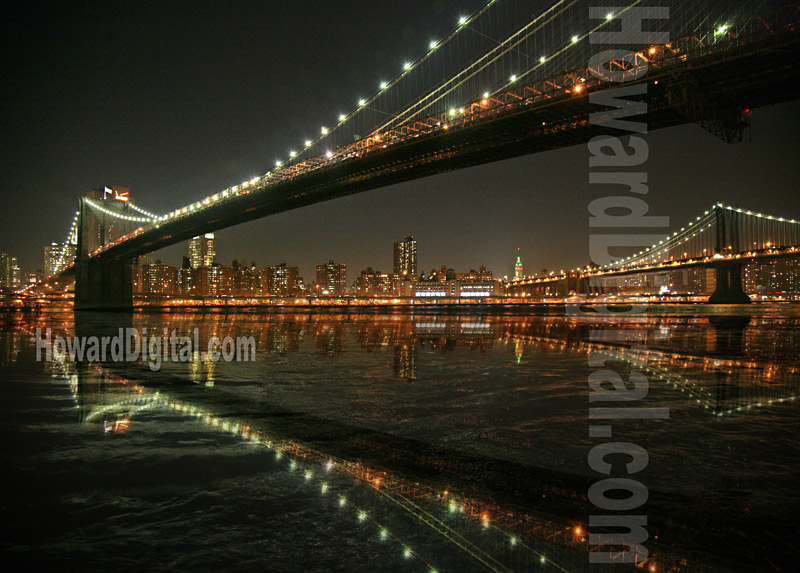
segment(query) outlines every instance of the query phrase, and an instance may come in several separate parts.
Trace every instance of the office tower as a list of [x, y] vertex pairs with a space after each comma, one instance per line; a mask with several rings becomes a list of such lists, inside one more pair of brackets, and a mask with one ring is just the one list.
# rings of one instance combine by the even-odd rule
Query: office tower
[[417, 272], [417, 243], [413, 236], [406, 236], [402, 242], [394, 243], [394, 274], [401, 278], [404, 277], [413, 277]]
[[214, 233], [206, 233], [206, 234], [192, 238], [189, 244], [189, 257], [192, 270], [202, 267], [209, 267], [213, 265], [215, 261], [215, 240]]

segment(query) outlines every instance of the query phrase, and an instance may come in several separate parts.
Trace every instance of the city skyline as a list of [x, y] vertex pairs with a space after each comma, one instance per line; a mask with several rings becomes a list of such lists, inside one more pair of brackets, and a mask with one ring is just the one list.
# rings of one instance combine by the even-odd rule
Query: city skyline
[[[329, 21], [293, 26], [296, 8], [247, 6], [235, 14], [224, 12], [212, 23], [199, 19], [191, 31], [166, 25], [184, 15], [167, 6], [158, 8], [155, 21], [136, 9], [77, 10], [66, 13], [19, 6], [6, 14], [4, 42], [20, 54], [7, 71], [19, 81], [5, 86], [3, 130], [16, 145], [4, 150], [0, 206], [10, 222], [0, 230], [0, 249], [18, 258], [21, 268], [40, 268], [41, 246], [62, 240], [78, 196], [99, 185], [119, 184], [130, 188], [141, 206], [158, 214], [266, 171], [276, 156], [285, 155], [296, 140], [353, 103], [355, 95], [371, 91], [374, 77], [395, 69], [402, 57], [451, 29], [458, 12], [470, 12], [479, 2], [437, 8], [433, 18], [422, 18], [431, 8], [424, 2], [404, 3], [404, 21], [426, 22], [419, 30], [404, 24], [401, 42], [393, 40], [392, 23], [378, 8], [359, 2], [331, 10]], [[390, 269], [392, 261], [382, 245], [410, 233], [427, 246], [418, 263], [420, 271], [446, 265], [465, 270], [483, 264], [501, 276], [511, 276], [517, 247], [528, 272], [585, 265], [589, 230], [586, 206], [594, 196], [588, 184], [588, 153], [582, 145], [449, 173], [310, 206], [218, 232], [220, 261], [244, 258], [268, 265], [291, 259], [308, 277], [317, 263], [330, 259], [346, 261], [353, 269]], [[745, 141], [729, 146], [694, 124], [648, 133], [651, 214], [669, 216], [673, 228], [681, 227], [696, 212], [720, 200], [768, 213], [776, 210], [798, 217], [800, 204], [794, 181], [800, 153], [800, 104], [793, 102], [755, 110]], [[280, 54], [267, 79], [256, 79], [246, 72], [261, 69], [262, 56], [221, 41], [222, 37], [240, 37], [243, 45], [264, 33], [258, 22], [275, 22], [265, 41]], [[332, 28], [357, 14], [366, 24], [363, 39], [337, 43], [337, 53], [328, 55], [327, 43], [341, 39]], [[133, 30], [124, 43], [111, 42], [109, 36], [89, 34], [87, 29], [107, 29], [123, 15]], [[154, 45], [170, 68], [168, 92], [159, 86], [165, 72], [151, 64]], [[177, 245], [154, 255], [177, 265], [185, 248]], [[184, 46], [205, 41], [219, 50], [199, 58]], [[274, 74], [280, 74], [281, 90], [266, 89]], [[39, 205], [37, 225], [30, 225], [32, 201]], [[37, 157], [48, 157], [45, 170], [31, 163]], [[130, 84], [132, 89], [106, 92], [105, 87]], [[67, 59], [69, 75], [52, 63]], [[198, 82], [210, 88], [202, 95], [194, 88]], [[333, 74], [346, 63], [351, 74]], [[283, 73], [299, 66], [304, 74]], [[44, 137], [54, 126], [58, 137]], [[299, 94], [287, 102], [282, 93]], [[303, 55], [293, 53], [302, 44]]]

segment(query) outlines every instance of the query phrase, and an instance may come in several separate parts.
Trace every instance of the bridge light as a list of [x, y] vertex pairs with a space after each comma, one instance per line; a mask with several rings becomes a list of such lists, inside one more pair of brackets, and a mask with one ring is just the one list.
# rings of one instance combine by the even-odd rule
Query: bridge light
[[403, 69], [405, 70], [409, 70], [412, 66], [413, 65], [409, 62], [405, 62], [403, 65]]
[[292, 157], [292, 158], [296, 156], [296, 152], [292, 150], [291, 152], [290, 150], [290, 157]]
[[511, 82], [515, 82], [517, 80], [517, 76], [516, 74], [512, 74], [510, 77], [510, 80]]
[[614, 14], [612, 13], [608, 13], [606, 17], [607, 20], [612, 20], [614, 18]]
[[[276, 167], [280, 167], [282, 164], [283, 163], [279, 160], [276, 160], [275, 165]], [[236, 190], [234, 187], [234, 191]]]
[[727, 32], [729, 28], [728, 25], [721, 25], [717, 30], [716, 32], [719, 36], [719, 34], [723, 34]]
[[437, 42], [438, 41], [431, 41], [429, 44], [429, 49], [434, 50], [432, 49], [436, 49], [438, 45]]
[[365, 105], [366, 101], [363, 99], [359, 99], [358, 101], [358, 105], [361, 106]]
[[544, 63], [546, 61], [546, 57], [545, 56], [541, 56], [539, 60], [541, 62], [539, 63]]
[[573, 35], [571, 40], [573, 44], [574, 43], [577, 43], [579, 40], [579, 36], [575, 35]]
[[305, 140], [304, 143], [305, 146], [307, 147], [311, 145], [313, 143], [309, 140]]
[[380, 83], [380, 89], [386, 89], [388, 87], [388, 83], [384, 81]]
[[338, 119], [340, 122], [345, 121], [346, 117], [346, 115], [344, 114], [339, 114]]
[[326, 157], [331, 158], [333, 155], [332, 151], [328, 150], [326, 152]]
[[449, 115], [451, 116], [455, 116], [456, 115], [456, 111], [455, 108], [451, 108], [449, 111]]
[[468, 21], [467, 17], [461, 16], [458, 21], [459, 25], [463, 25], [467, 23]]
[[321, 132], [323, 135], [327, 135], [328, 133], [328, 129], [325, 127], [321, 127]]
[[486, 92], [483, 93], [483, 97], [486, 98], [488, 98], [490, 94], [487, 90]]

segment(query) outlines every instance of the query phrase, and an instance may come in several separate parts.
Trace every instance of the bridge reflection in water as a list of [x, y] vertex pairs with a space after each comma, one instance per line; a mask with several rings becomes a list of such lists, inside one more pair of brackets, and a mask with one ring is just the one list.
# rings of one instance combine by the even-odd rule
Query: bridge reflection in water
[[[252, 403], [236, 390], [244, 378], [260, 376], [235, 370], [240, 365], [217, 363], [195, 357], [190, 364], [166, 364], [157, 377], [143, 365], [78, 365], [56, 360], [51, 365], [55, 373], [69, 381], [80, 409], [80, 421], [109, 433], [126, 431], [137, 417], [154, 410], [191, 418], [274, 452], [299, 482], [331, 497], [331, 505], [374, 527], [374, 534], [398, 544], [398, 550], [432, 570], [465, 563], [494, 570], [582, 570], [588, 562], [587, 516], [593, 511], [586, 500], [586, 489], [596, 479], [557, 462], [558, 453], [547, 459], [515, 459], [516, 448], [494, 457], [498, 444], [491, 436], [474, 448], [400, 431], [390, 424], [385, 431], [370, 423], [369, 413], [349, 419], [331, 417], [319, 409], [297, 410], [276, 391], [277, 405], [268, 398]], [[392, 379], [409, 393], [427, 393], [431, 380], [447, 376], [440, 360], [467, 352], [475, 367], [486, 361], [494, 371], [526, 365], [530, 357], [554, 356], [584, 362], [588, 352], [601, 352], [623, 369], [645, 371], [653, 394], [670, 405], [673, 415], [692, 418], [710, 433], [728, 417], [745, 423], [797, 397], [800, 369], [795, 358], [800, 347], [800, 317], [754, 311], [744, 316], [706, 315], [690, 310], [619, 318], [598, 316], [577, 322], [563, 315], [522, 316], [398, 314], [268, 313], [133, 315], [132, 326], [175, 329], [179, 336], [198, 326], [203, 340], [211, 336], [254, 336], [260, 362], [278, 361], [291, 371], [292, 355], [318, 360], [356, 360], [356, 367], [373, 353], [391, 353]], [[780, 519], [748, 516], [749, 497], [759, 496], [745, 486], [709, 498], [691, 488], [681, 492], [662, 478], [654, 479], [650, 492], [651, 537], [644, 566], [658, 571], [676, 568], [727, 568], [739, 558], [736, 547], [726, 546], [731, 531], [755, 527], [770, 530], [780, 527]], [[588, 424], [588, 400], [583, 404], [586, 420], [572, 421], [574, 444], [552, 443], [544, 449], [576, 448], [585, 455], [593, 444], [584, 438]], [[699, 506], [730, 522], [715, 533], [702, 529], [691, 517]], [[413, 547], [397, 531], [407, 531], [410, 525], [430, 532], [441, 546]], [[764, 555], [780, 563], [781, 543], [765, 538]], [[393, 418], [392, 407], [406, 413], [407, 406], [383, 397], [387, 418]], [[66, 316], [59, 326], [65, 334], [84, 329]], [[502, 426], [501, 419], [475, 419], [477, 436], [486, 424]], [[356, 405], [370, 397], [356, 396], [347, 404]], [[448, 547], [453, 556], [444, 557], [440, 547]], [[541, 414], [530, 404], [530, 417]], [[361, 394], [364, 388], [341, 389]]]

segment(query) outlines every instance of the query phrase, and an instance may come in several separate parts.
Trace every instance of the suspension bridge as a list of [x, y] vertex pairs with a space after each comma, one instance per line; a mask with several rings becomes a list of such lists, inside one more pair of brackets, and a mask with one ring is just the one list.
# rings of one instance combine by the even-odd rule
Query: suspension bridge
[[[754, 108], [795, 99], [800, 83], [800, 2], [741, 2], [672, 0], [665, 10], [641, 0], [620, 8], [602, 0], [590, 12], [584, 2], [563, 0], [531, 15], [531, 5], [513, 6], [501, 0], [491, 0], [475, 13], [461, 18], [451, 34], [431, 42], [417, 58], [406, 62], [393, 79], [377, 82], [377, 90], [292, 150], [263, 175], [215, 192], [166, 214], [157, 215], [116, 197], [82, 197], [66, 241], [77, 246], [75, 261], [64, 255], [53, 278], [75, 278], [75, 309], [132, 308], [131, 261], [138, 256], [206, 233], [307, 205], [454, 170], [583, 143], [619, 128], [619, 117], [639, 118], [651, 130], [694, 122], [728, 142], [740, 141]], [[716, 265], [718, 290], [711, 302], [744, 302], [737, 273], [744, 256], [755, 257], [766, 247], [755, 228], [748, 228], [750, 214], [715, 207], [691, 226], [692, 234], [705, 224], [703, 231], [688, 238], [686, 227], [664, 243], [593, 272], [588, 277], [637, 272], [655, 264]], [[798, 246], [795, 223], [779, 220], [782, 236], [774, 238], [783, 250]], [[681, 259], [675, 249], [700, 245], [712, 226], [718, 237], [707, 257], [688, 249]], [[629, 85], [633, 109], [616, 107], [610, 90]], [[625, 42], [608, 39], [643, 18], [645, 30]], [[98, 233], [108, 239], [96, 244], [98, 218], [115, 224], [115, 233]], [[609, 46], [598, 43], [615, 42], [613, 56], [599, 57]], [[599, 112], [608, 121], [596, 121]]]
[[598, 268], [588, 268], [555, 275], [518, 281], [511, 286], [513, 291], [518, 292], [567, 294], [571, 292], [604, 294], [617, 277], [665, 272], [696, 267], [706, 267], [714, 270], [716, 288], [708, 301], [712, 303], [748, 303], [750, 299], [743, 289], [742, 270], [746, 263], [762, 260], [773, 260], [800, 257], [800, 221], [751, 211], [718, 203], [664, 239], [634, 254]]

